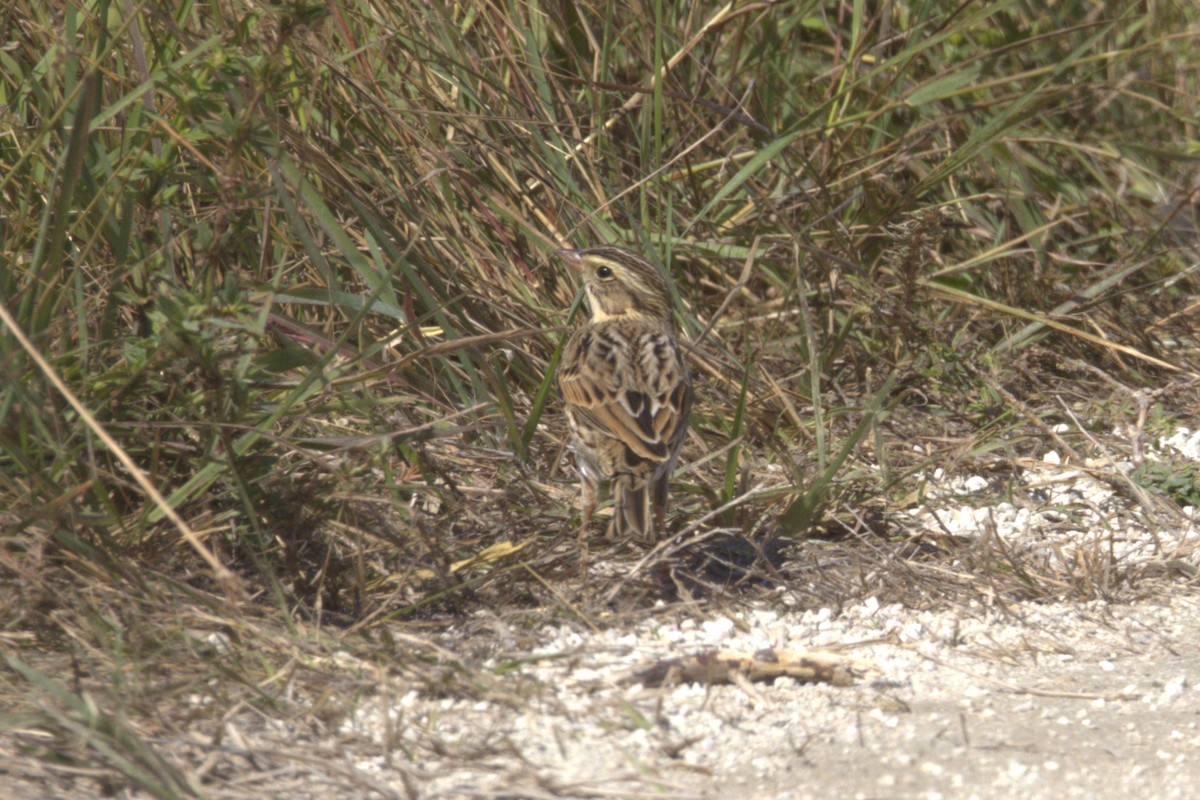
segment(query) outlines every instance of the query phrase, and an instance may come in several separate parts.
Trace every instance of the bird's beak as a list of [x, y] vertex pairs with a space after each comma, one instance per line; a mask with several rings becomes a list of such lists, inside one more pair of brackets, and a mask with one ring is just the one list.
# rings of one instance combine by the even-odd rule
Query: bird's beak
[[554, 251], [566, 262], [568, 266], [577, 271], [583, 270], [583, 261], [579, 250], [565, 249], [558, 249]]

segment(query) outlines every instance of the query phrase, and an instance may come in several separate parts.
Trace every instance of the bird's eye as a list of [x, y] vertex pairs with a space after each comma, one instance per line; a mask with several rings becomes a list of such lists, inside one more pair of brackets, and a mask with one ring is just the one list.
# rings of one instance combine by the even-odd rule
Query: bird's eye
[[597, 277], [601, 279], [607, 279], [612, 277], [613, 273], [611, 268], [607, 266], [600, 266], [596, 271]]

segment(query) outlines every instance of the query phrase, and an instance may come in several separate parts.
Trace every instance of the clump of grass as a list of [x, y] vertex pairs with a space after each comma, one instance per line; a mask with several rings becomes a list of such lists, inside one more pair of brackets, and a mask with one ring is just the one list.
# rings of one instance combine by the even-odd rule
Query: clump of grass
[[[295, 641], [312, 653], [365, 644], [397, 620], [436, 627], [482, 610], [546, 609], [591, 623], [597, 594], [574, 579], [574, 487], [566, 472], [552, 371], [580, 298], [547, 251], [605, 240], [639, 248], [670, 265], [692, 351], [700, 395], [677, 496], [682, 516], [794, 541], [844, 526], [856, 577], [833, 570], [805, 590], [814, 603], [876, 591], [861, 575], [887, 575], [897, 555], [879, 544], [906, 534], [865, 523], [909, 502], [916, 474], [937, 465], [1022, 456], [1061, 412], [1060, 397], [1102, 428], [1129, 407], [1096, 402], [1106, 377], [1154, 388], [1197, 369], [1195, 238], [1181, 220], [1194, 205], [1197, 10], [1183, 3], [1123, 14], [1078, 1], [1036, 9], [991, 5], [660, 4], [641, 11], [570, 6], [227, 4], [166, 11], [112, 3], [58, 6], [15, 0], [6, 16], [20, 35], [0, 55], [3, 334], [0, 338], [0, 508], [4, 627], [33, 671], [63, 669], [62, 653], [85, 664], [82, 691], [129, 659], [166, 665], [194, 658], [188, 636], [143, 637], [131, 656], [111, 643], [114, 596], [142, 596], [121, 626], [242, 631], [265, 647], [227, 667], [214, 708], [271, 700], [254, 686], [290, 662]], [[1032, 570], [1000, 569], [991, 585], [932, 583], [922, 598], [1010, 590], [1028, 597]], [[159, 797], [183, 789], [173, 775], [106, 764]], [[45, 683], [37, 691], [72, 721], [75, 701]], [[177, 699], [209, 679], [192, 673], [173, 688]], [[135, 679], [159, 692], [165, 678], [148, 669]], [[10, 684], [27, 686], [35, 673], [13, 668]], [[325, 676], [300, 669], [316, 695]], [[129, 695], [103, 689], [119, 712]]]

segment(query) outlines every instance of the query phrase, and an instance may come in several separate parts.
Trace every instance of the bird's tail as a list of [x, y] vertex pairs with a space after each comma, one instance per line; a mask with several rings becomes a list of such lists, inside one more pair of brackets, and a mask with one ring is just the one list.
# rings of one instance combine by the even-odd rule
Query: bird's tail
[[610, 537], [622, 539], [629, 537], [645, 543], [653, 543], [655, 537], [652, 513], [652, 500], [650, 488], [645, 478], [628, 475], [617, 475], [612, 482], [614, 509], [609, 531]]

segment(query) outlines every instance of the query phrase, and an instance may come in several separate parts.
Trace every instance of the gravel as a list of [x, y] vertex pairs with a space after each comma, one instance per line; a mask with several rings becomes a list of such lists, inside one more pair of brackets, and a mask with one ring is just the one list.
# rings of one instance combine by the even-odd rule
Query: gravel
[[[1096, 602], [1047, 603], [981, 602], [920, 611], [873, 599], [835, 611], [794, 607], [784, 586], [769, 605], [701, 618], [665, 614], [632, 626], [593, 631], [551, 624], [536, 630], [537, 648], [488, 660], [477, 668], [503, 688], [494, 700], [436, 698], [415, 691], [364, 701], [344, 723], [341, 734], [413, 754], [406, 764], [427, 798], [491, 796], [799, 798], [811, 797], [1042, 798], [1193, 797], [1200, 770], [1199, 598], [1180, 580], [1181, 593], [1131, 605]], [[996, 487], [985, 475], [929, 475], [924, 503], [907, 514], [912, 525], [970, 537], [989, 530], [1013, 546], [1039, 551], [1065, 564], [1101, 547], [1123, 564], [1166, 563], [1196, 544], [1196, 509], [1184, 508], [1185, 525], [1157, 530], [1139, 512], [1132, 463], [1104, 463], [1064, 469], [1056, 452], [1023, 466], [1017, 479], [1028, 502], [981, 503]], [[628, 682], [637, 669], [662, 659], [713, 650], [763, 650], [827, 650], [864, 663], [852, 687], [800, 683], [789, 677], [762, 684], [649, 688]], [[1149, 449], [1149, 456], [1200, 460], [1200, 432], [1181, 429]], [[354, 768], [387, 784], [395, 761], [381, 756], [356, 759]]]
[[[834, 615], [827, 610], [798, 612], [753, 610], [703, 621], [647, 622], [632, 630], [588, 634], [553, 627], [511, 681], [534, 682], [540, 689], [519, 708], [503, 703], [424, 698], [413, 691], [385, 707], [374, 701], [359, 708], [342, 733], [379, 737], [385, 710], [398, 747], [428, 755], [427, 743], [435, 738], [448, 757], [421, 755], [414, 766], [427, 779], [428, 798], [540, 789], [570, 796], [624, 796], [648, 791], [678, 797], [807, 797], [828, 796], [997, 797], [1018, 789], [1023, 797], [1126, 797], [1135, 790], [1157, 797], [1191, 797], [1200, 765], [1200, 690], [1195, 684], [1200, 600], [1183, 596], [1161, 604], [1121, 607], [1101, 603], [958, 609], [954, 614], [923, 612], [869, 602]], [[850, 687], [798, 683], [787, 677], [762, 685], [704, 687], [693, 683], [659, 690], [621, 684], [621, 679], [646, 662], [712, 647], [743, 650], [829, 648], [875, 665], [867, 677]], [[362, 760], [355, 766], [384, 778], [389, 768], [381, 758]], [[478, 760], [464, 765], [462, 752], [482, 753]]]

